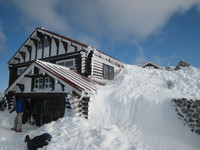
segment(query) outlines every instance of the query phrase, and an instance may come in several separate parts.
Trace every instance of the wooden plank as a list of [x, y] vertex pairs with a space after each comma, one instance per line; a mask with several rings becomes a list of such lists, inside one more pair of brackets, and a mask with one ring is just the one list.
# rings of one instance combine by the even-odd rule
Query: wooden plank
[[103, 75], [95, 72], [94, 71], [93, 76], [96, 76], [103, 77]]
[[96, 68], [100, 70], [103, 70], [103, 66], [92, 65], [94, 66], [91, 67]]
[[102, 77], [103, 78], [101, 74], [93, 73], [93, 77], [94, 76]]
[[44, 77], [48, 77], [48, 75], [44, 74], [46, 75], [40, 74], [33, 74], [29, 75], [26, 75], [23, 77], [32, 78]]
[[91, 64], [92, 66], [95, 65], [100, 67], [104, 65], [101, 63], [96, 62], [92, 62]]
[[32, 92], [28, 93], [15, 93], [15, 95], [20, 96], [28, 97], [35, 98], [41, 97], [39, 98], [44, 97], [49, 98], [56, 97], [65, 96], [63, 97], [67, 96], [67, 93], [63, 92], [64, 93], [59, 92], [55, 92], [43, 93], [39, 93]]
[[92, 68], [93, 72], [94, 70], [103, 72], [103, 68]]
[[80, 77], [81, 76], [78, 76], [75, 74], [74, 73], [72, 77], [72, 74], [70, 74], [64, 70], [61, 72], [66, 75], [67, 75], [68, 79], [75, 83], [80, 85], [87, 89], [88, 89], [88, 87], [93, 89], [94, 90], [95, 90], [94, 86], [90, 83], [91, 84], [87, 84], [86, 82], [83, 81], [85, 80], [81, 80]]
[[94, 72], [99, 74], [103, 74], [103, 71], [101, 70], [93, 70], [93, 74]]
[[97, 61], [93, 60], [92, 59], [92, 64], [101, 65], [102, 65], [102, 62]]

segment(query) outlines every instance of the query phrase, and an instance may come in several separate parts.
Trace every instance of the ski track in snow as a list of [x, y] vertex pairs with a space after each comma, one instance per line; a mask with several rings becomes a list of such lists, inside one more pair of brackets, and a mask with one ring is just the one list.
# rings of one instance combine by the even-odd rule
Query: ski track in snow
[[[106, 86], [99, 86], [97, 96], [92, 97], [89, 108], [89, 119], [75, 118], [65, 117], [63, 118], [45, 125], [39, 128], [28, 125], [23, 125], [23, 133], [16, 133], [10, 130], [14, 122], [14, 114], [10, 115], [7, 111], [2, 113], [0, 111], [0, 119], [2, 120], [0, 123], [0, 150], [27, 150], [26, 145], [23, 141], [26, 134], [29, 134], [31, 138], [42, 133], [47, 132], [51, 134], [53, 138], [49, 145], [43, 148], [45, 150], [50, 150], [54, 149], [59, 150], [128, 150], [200, 150], [200, 136], [191, 132], [189, 128], [185, 126], [181, 120], [179, 120], [173, 107], [170, 102], [170, 99], [177, 98], [200, 99], [200, 69], [190, 67], [175, 71], [155, 70], [143, 69], [136, 66], [127, 65], [123, 71], [119, 74], [115, 80], [108, 81]], [[173, 89], [169, 90], [167, 87], [167, 80], [171, 80], [175, 85]]]

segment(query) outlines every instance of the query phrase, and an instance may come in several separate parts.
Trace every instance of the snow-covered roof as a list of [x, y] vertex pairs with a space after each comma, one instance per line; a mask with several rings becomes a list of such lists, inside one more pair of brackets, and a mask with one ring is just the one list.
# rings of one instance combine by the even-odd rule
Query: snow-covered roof
[[137, 66], [144, 67], [148, 65], [151, 65], [156, 67], [159, 68], [160, 68], [160, 66], [153, 64], [155, 63], [149, 62], [147, 62], [143, 64], [140, 64]]
[[95, 82], [88, 78], [79, 74], [72, 69], [71, 69], [67, 67], [62, 66], [51, 63], [46, 62], [38, 60], [37, 59], [34, 63], [38, 64], [40, 66], [44, 69], [51, 73], [66, 83], [72, 86], [80, 91], [86, 90], [87, 91], [97, 91], [96, 86], [95, 87], [96, 83]]
[[37, 67], [42, 70], [49, 75], [62, 83], [63, 85], [68, 86], [68, 85], [72, 87], [80, 92], [92, 93], [97, 91], [96, 85], [98, 84], [98, 83], [86, 77], [79, 74], [72, 69], [62, 66], [39, 60], [36, 60], [25, 70], [11, 86], [6, 89], [6, 93], [7, 92], [13, 89], [16, 84], [20, 82], [25, 76], [26, 75], [35, 67]]

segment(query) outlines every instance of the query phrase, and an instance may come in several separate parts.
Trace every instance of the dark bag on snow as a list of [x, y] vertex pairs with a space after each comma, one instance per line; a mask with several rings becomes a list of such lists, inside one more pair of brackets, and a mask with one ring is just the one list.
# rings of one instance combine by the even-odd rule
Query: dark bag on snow
[[28, 150], [37, 150], [37, 148], [42, 148], [44, 146], [49, 145], [47, 144], [51, 141], [52, 137], [50, 134], [46, 133], [43, 134], [38, 136], [37, 136], [32, 139], [30, 139], [29, 135], [26, 135], [24, 142], [25, 140], [25, 144], [27, 141], [27, 144]]

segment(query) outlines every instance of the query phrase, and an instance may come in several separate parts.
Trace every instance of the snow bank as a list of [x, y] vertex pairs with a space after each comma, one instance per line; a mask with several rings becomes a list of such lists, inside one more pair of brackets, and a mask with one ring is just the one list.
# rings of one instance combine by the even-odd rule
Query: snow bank
[[37, 128], [28, 124], [24, 125], [23, 126], [23, 132], [21, 133], [17, 133], [13, 131], [10, 130], [10, 128], [12, 128], [14, 124], [14, 120], [16, 115], [15, 113], [9, 114], [9, 112], [7, 111], [1, 112], [0, 110], [0, 149], [3, 150], [26, 150], [26, 146], [24, 142], [23, 142], [25, 134], [26, 134], [32, 130], [34, 130]]
[[[114, 81], [109, 82], [106, 87], [100, 87], [97, 98], [91, 102], [89, 114], [91, 120], [92, 120], [98, 124], [114, 124], [118, 126], [120, 130], [127, 130], [131, 129], [131, 125], [135, 125], [138, 129], [139, 135], [138, 141], [142, 143], [146, 149], [155, 150], [159, 150], [180, 149], [184, 150], [200, 149], [200, 140], [199, 136], [193, 133], [186, 127], [183, 124], [177, 117], [171, 102], [172, 98], [179, 98], [198, 99], [200, 96], [200, 70], [192, 67], [186, 68], [176, 71], [154, 70], [144, 69], [134, 66], [127, 65], [122, 74]], [[168, 89], [167, 83], [170, 79], [174, 84], [174, 89]], [[133, 133], [132, 140], [136, 138]]]
[[[70, 149], [89, 150], [108, 150], [112, 149], [123, 150], [175, 150], [179, 149], [184, 150], [200, 150], [200, 139], [198, 135], [190, 131], [176, 115], [176, 113], [171, 103], [171, 99], [175, 98], [200, 99], [200, 70], [192, 67], [186, 68], [176, 71], [155, 70], [143, 69], [136, 66], [127, 65], [123, 71], [118, 75], [116, 79], [112, 81], [108, 81], [106, 86], [99, 86], [97, 96], [92, 98], [89, 107], [89, 119], [75, 118], [65, 117], [55, 122], [52, 122], [36, 129], [28, 125], [25, 124], [23, 133], [17, 133], [10, 131], [8, 127], [12, 125], [13, 116], [9, 116], [7, 112], [3, 113], [0, 113], [0, 119], [5, 121], [0, 123], [0, 147], [4, 150], [21, 149], [26, 149], [26, 145], [23, 143], [23, 139], [26, 134], [29, 134], [31, 138], [42, 133], [47, 132], [51, 134], [53, 138], [49, 145], [42, 149], [49, 150], [55, 149], [58, 150]], [[168, 80], [172, 81], [174, 85], [173, 89], [168, 89], [167, 82]], [[28, 132], [31, 128], [32, 130]]]

